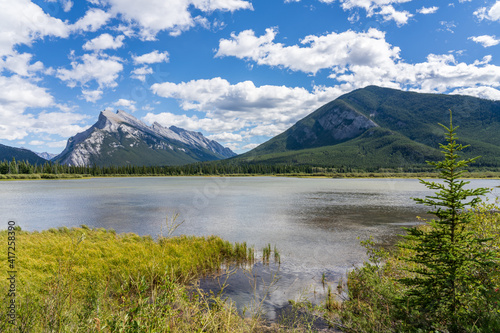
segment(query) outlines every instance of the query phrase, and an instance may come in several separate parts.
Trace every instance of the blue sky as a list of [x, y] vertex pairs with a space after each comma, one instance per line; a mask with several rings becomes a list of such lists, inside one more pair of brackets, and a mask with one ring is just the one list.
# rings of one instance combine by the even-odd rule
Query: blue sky
[[465, 0], [436, 1], [426, 0], [93, 0], [0, 0], [0, 143], [41, 152], [59, 153], [64, 149], [67, 139], [95, 123], [100, 111], [122, 109], [149, 124], [156, 121], [165, 126], [173, 125], [202, 133], [239, 153], [246, 151], [280, 133], [317, 108], [343, 94], [372, 84], [411, 91], [468, 95], [500, 101], [500, 0], [469, 1]]

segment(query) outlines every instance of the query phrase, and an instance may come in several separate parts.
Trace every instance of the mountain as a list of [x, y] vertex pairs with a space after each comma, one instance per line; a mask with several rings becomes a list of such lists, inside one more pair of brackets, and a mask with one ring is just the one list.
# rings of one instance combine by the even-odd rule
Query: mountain
[[500, 167], [500, 101], [486, 100], [468, 96], [436, 94], [426, 94], [370, 86], [348, 93], [321, 107], [298, 122], [286, 131], [246, 153], [238, 156], [233, 160], [254, 163], [289, 163], [336, 167], [347, 166], [367, 169], [407, 167], [425, 165], [426, 160], [437, 160], [442, 158], [438, 144], [444, 142], [443, 128], [437, 123], [449, 125], [449, 110], [453, 111], [453, 124], [460, 127], [457, 133], [461, 143], [472, 145], [465, 152], [465, 157], [482, 156], [474, 166], [496, 168]]
[[51, 160], [58, 155], [56, 154], [54, 154], [46, 152], [38, 153], [40, 152], [35, 152], [35, 154], [42, 158], [43, 158], [50, 161]]
[[78, 165], [96, 165], [105, 166], [114, 165], [118, 166], [127, 165], [179, 165], [202, 161], [217, 160], [235, 156], [235, 153], [216, 142], [205, 138], [201, 133], [189, 131], [173, 126], [169, 128], [164, 127], [157, 123], [149, 126], [126, 112], [119, 110], [115, 113], [107, 110], [100, 113], [98, 120], [93, 126], [69, 139], [66, 147], [63, 152], [53, 159], [61, 164]]
[[42, 165], [47, 162], [47, 160], [38, 156], [38, 155], [31, 151], [27, 149], [23, 148], [17, 148], [4, 145], [0, 144], [0, 161], [5, 161], [3, 160], [12, 161], [13, 158], [18, 161], [26, 161], [31, 164], [35, 164]]

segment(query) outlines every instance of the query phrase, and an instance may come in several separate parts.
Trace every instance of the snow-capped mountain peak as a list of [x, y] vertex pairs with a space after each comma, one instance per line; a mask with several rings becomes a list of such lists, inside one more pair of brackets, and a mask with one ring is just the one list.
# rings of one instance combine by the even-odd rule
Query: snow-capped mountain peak
[[131, 115], [121, 110], [114, 112], [106, 110], [100, 113], [98, 120], [93, 126], [69, 139], [65, 150], [53, 160], [72, 165], [125, 165], [129, 164], [138, 165], [169, 165], [190, 163], [201, 161], [221, 159], [237, 155], [229, 149], [212, 140], [205, 138], [201, 133], [188, 131], [174, 126], [167, 128], [156, 122], [150, 126]]

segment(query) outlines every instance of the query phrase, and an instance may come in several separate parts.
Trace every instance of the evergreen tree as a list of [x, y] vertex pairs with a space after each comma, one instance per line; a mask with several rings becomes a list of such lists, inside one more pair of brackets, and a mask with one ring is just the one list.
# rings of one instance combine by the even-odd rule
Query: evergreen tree
[[461, 160], [458, 153], [468, 146], [458, 145], [450, 111], [450, 128], [440, 124], [446, 131], [446, 145], [439, 144], [445, 157], [443, 161], [429, 163], [439, 170], [442, 182], [419, 180], [429, 189], [436, 190], [435, 194], [422, 199], [414, 199], [418, 203], [434, 207], [430, 213], [436, 217], [427, 222], [429, 228], [408, 228], [407, 242], [400, 246], [414, 253], [410, 258], [412, 277], [399, 280], [409, 287], [403, 298], [403, 304], [408, 307], [409, 321], [413, 321], [410, 326], [419, 327], [427, 331], [463, 332], [467, 331], [478, 322], [478, 317], [474, 315], [474, 308], [482, 307], [481, 302], [487, 302], [487, 293], [481, 280], [478, 276], [494, 264], [495, 252], [484, 245], [486, 239], [477, 239], [466, 227], [473, 217], [470, 209], [478, 204], [481, 196], [488, 192], [487, 188], [468, 189], [464, 188], [469, 182], [460, 179], [465, 167], [478, 158]]

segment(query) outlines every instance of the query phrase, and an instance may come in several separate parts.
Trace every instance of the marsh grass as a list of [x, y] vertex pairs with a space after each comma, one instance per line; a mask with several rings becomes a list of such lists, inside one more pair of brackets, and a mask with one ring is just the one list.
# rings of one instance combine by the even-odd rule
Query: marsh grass
[[[7, 323], [5, 311], [0, 312], [0, 332], [193, 332], [197, 331], [216, 332], [245, 332], [258, 331], [261, 323], [241, 317], [232, 303], [214, 295], [207, 295], [190, 284], [202, 276], [218, 270], [225, 263], [242, 262], [254, 253], [244, 244], [232, 244], [217, 237], [159, 237], [157, 241], [148, 236], [142, 237], [131, 233], [121, 234], [103, 229], [93, 229], [83, 226], [79, 228], [55, 228], [41, 232], [16, 231], [17, 307], [17, 328]], [[1, 303], [7, 305], [7, 279], [0, 279]], [[1, 231], [0, 238], [1, 244], [7, 244], [7, 231]], [[7, 251], [1, 251], [0, 262], [7, 263]]]

